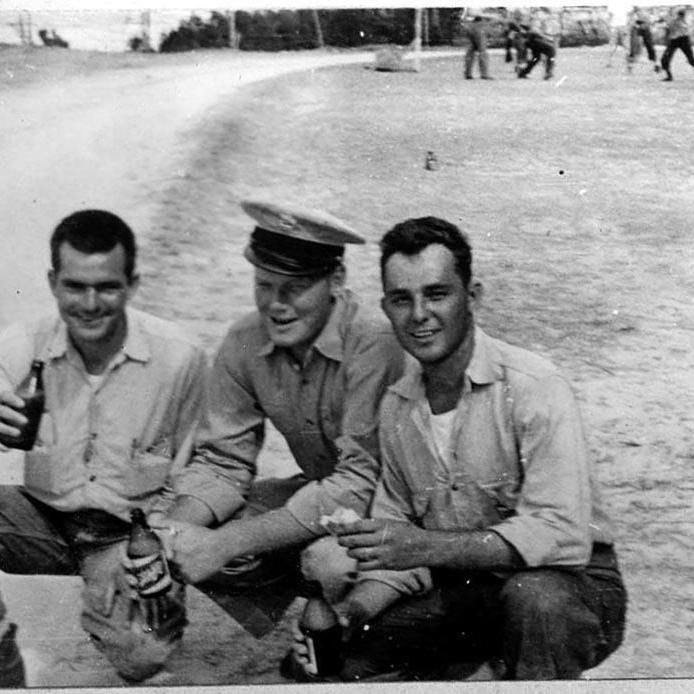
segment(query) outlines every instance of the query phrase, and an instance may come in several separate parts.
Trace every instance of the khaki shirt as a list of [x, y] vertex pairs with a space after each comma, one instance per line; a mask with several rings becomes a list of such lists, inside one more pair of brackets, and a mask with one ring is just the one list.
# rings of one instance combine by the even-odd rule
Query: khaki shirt
[[[384, 473], [374, 499], [372, 516], [410, 521], [428, 530], [463, 531], [490, 529], [498, 533], [517, 550], [528, 566], [585, 566], [590, 556], [593, 542], [612, 543], [612, 531], [591, 476], [589, 458], [578, 408], [569, 384], [556, 367], [542, 357], [492, 338], [476, 327], [473, 354], [466, 373], [463, 393], [457, 405], [448, 455], [445, 460], [437, 450], [428, 420], [429, 412], [420, 365], [415, 363], [402, 379], [389, 389], [382, 403], [380, 431]], [[361, 578], [381, 580], [407, 593], [429, 586], [426, 569], [408, 572], [378, 571], [364, 573]]]
[[309, 481], [287, 502], [287, 509], [303, 525], [313, 532], [320, 533], [319, 516], [332, 513], [338, 505], [353, 508], [363, 516], [367, 511], [380, 470], [377, 413], [384, 390], [402, 375], [404, 355], [381, 312], [364, 309], [347, 289], [337, 297], [332, 314], [301, 365], [284, 349], [273, 346], [256, 311], [232, 325], [219, 350], [212, 371], [207, 403], [192, 462], [176, 480], [178, 495], [189, 495], [205, 503], [221, 523], [241, 508], [257, 471], [256, 459], [264, 441], [264, 423], [268, 418], [286, 440], [298, 466]]
[[9, 326], [0, 335], [0, 390], [14, 390], [29, 370], [33, 359], [45, 361], [43, 377], [46, 394], [46, 410], [42, 416], [37, 443], [25, 457], [25, 487], [33, 497], [60, 511], [101, 509], [127, 521], [131, 507], [139, 506], [148, 511], [160, 500], [175, 465], [182, 467], [190, 453], [193, 429], [199, 414], [207, 360], [202, 348], [173, 324], [140, 311], [127, 310], [127, 340], [96, 387], [92, 387], [81, 357], [68, 338], [66, 326], [59, 317], [49, 316], [32, 323]]

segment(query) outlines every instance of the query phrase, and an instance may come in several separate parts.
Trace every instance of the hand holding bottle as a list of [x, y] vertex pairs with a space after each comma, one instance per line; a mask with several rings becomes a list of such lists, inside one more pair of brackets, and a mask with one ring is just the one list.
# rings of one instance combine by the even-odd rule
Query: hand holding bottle
[[21, 433], [21, 428], [26, 425], [28, 420], [22, 412], [24, 405], [24, 400], [11, 391], [0, 392], [0, 438], [4, 439], [9, 438], [17, 438]]
[[33, 449], [45, 403], [45, 395], [42, 375], [44, 364], [41, 360], [33, 360], [31, 370], [13, 393], [7, 392], [0, 393], [0, 444], [10, 448], [14, 448], [27, 451]]

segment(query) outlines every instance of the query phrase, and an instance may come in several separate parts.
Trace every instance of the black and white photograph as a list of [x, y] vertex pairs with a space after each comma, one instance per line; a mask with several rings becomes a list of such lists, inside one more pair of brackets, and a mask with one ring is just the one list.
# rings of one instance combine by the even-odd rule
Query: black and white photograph
[[295, 0], [190, 5], [189, 1], [0, 0], [0, 501], [0, 688], [278, 688], [310, 685], [314, 691], [419, 691], [420, 687], [497, 691], [501, 680], [527, 688], [567, 686], [667, 691], [694, 678], [694, 242], [694, 6], [602, 0], [580, 5], [438, 5]]

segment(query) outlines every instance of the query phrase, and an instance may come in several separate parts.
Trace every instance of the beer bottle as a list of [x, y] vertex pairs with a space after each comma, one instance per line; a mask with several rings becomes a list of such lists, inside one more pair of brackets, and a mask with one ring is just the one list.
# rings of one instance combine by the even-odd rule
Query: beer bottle
[[311, 675], [324, 676], [335, 675], [340, 671], [342, 664], [342, 629], [335, 612], [322, 596], [314, 596], [309, 598], [299, 622], [299, 626], [305, 637], [309, 661], [307, 670]]
[[154, 531], [149, 527], [143, 509], [136, 508], [131, 511], [132, 528], [126, 552], [131, 563], [130, 572], [135, 577], [138, 594], [143, 598], [157, 598], [168, 592], [172, 585], [172, 581], [162, 543]]
[[20, 433], [16, 436], [0, 435], [0, 443], [7, 447], [28, 451], [32, 449], [36, 440], [38, 429], [45, 405], [45, 394], [42, 375], [44, 362], [40, 360], [34, 360], [28, 374], [16, 389], [15, 394], [24, 400], [24, 406], [18, 411], [28, 419], [27, 423], [20, 428]]

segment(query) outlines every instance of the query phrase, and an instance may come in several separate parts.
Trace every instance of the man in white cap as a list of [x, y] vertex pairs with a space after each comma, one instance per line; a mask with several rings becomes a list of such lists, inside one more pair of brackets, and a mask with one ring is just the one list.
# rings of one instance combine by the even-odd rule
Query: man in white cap
[[[333, 561], [338, 574], [347, 554], [329, 536], [319, 541], [322, 559], [316, 562], [316, 540], [326, 533], [319, 520], [340, 508], [351, 508], [361, 517], [366, 515], [380, 470], [377, 424], [378, 405], [386, 388], [402, 374], [404, 357], [388, 323], [377, 309], [366, 309], [345, 286], [344, 246], [365, 241], [346, 225], [330, 215], [263, 202], [245, 201], [241, 206], [257, 223], [244, 255], [255, 267], [255, 298], [257, 309], [231, 326], [218, 351], [212, 371], [207, 400], [193, 458], [176, 483], [177, 500], [161, 525], [171, 527], [174, 564], [186, 582], [197, 584], [254, 635], [267, 634], [299, 589], [299, 550], [312, 542], [312, 564], [328, 575]], [[256, 480], [258, 454], [263, 444], [265, 420], [270, 420], [287, 442], [301, 473], [287, 479]], [[251, 594], [238, 595], [247, 586]]]

